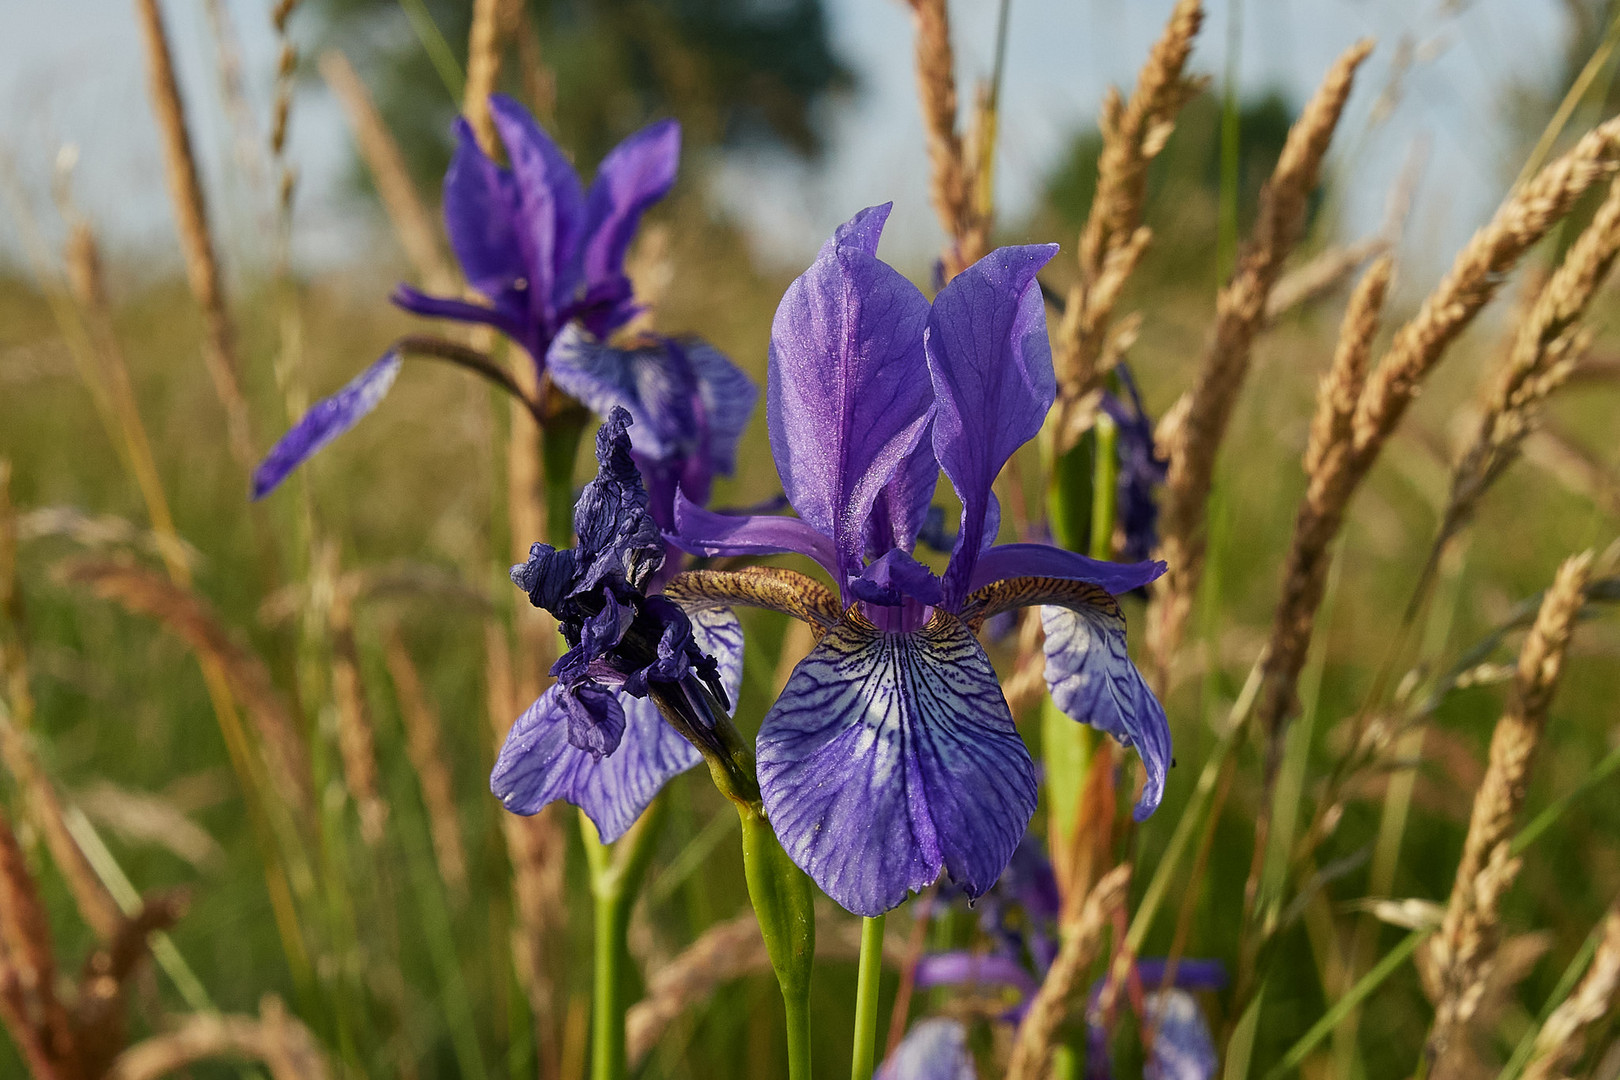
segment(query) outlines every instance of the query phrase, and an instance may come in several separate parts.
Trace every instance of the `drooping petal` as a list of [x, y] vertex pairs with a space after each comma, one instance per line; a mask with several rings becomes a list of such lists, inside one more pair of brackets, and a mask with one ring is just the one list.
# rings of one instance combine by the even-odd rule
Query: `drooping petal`
[[509, 811], [525, 815], [535, 813], [553, 801], [563, 800], [581, 808], [594, 822], [604, 841], [611, 842], [626, 831], [669, 779], [701, 761], [701, 755], [663, 720], [652, 701], [616, 693], [625, 719], [624, 733], [615, 751], [599, 759], [568, 742], [568, 716], [561, 703], [561, 686], [553, 685], [517, 720], [508, 736], [492, 773], [491, 789]]
[[916, 1024], [889, 1058], [878, 1069], [875, 1080], [976, 1080], [976, 1073], [965, 1030], [959, 1021], [949, 1018], [935, 1017]]
[[252, 499], [261, 499], [282, 482], [293, 470], [375, 409], [394, 383], [402, 363], [401, 354], [391, 351], [372, 364], [336, 393], [315, 403], [305, 414], [275, 445], [255, 470], [252, 479]]
[[915, 972], [915, 985], [918, 990], [942, 986], [1002, 985], [1012, 987], [1026, 994], [1033, 994], [1038, 988], [1038, 982], [1023, 965], [1011, 957], [995, 953], [981, 953], [962, 951], [949, 951], [925, 955], [918, 960]]
[[[625, 832], [669, 779], [699, 763], [701, 755], [663, 720], [652, 701], [616, 693], [626, 724], [617, 749], [598, 760], [567, 741], [568, 719], [558, 699], [560, 689], [554, 685], [520, 717], [507, 737], [491, 778], [491, 789], [514, 813], [531, 814], [553, 801], [562, 800], [582, 808], [595, 824], [604, 841], [612, 842]], [[712, 609], [691, 615], [697, 644], [718, 660], [722, 685], [735, 701], [742, 677], [742, 630], [734, 614], [725, 609]]]
[[1165, 712], [1127, 653], [1124, 618], [1117, 607], [1077, 604], [1072, 607], [1045, 606], [1040, 609], [1045, 636], [1045, 676], [1054, 704], [1069, 717], [1108, 733], [1125, 746], [1136, 748], [1142, 759], [1146, 781], [1133, 816], [1142, 821], [1156, 809], [1162, 799], [1171, 756], [1171, 738]]
[[829, 631], [796, 670], [762, 724], [758, 740], [759, 777], [767, 813], [786, 852], [828, 895], [854, 913], [873, 916], [890, 909], [946, 871], [972, 898], [984, 894], [1007, 864], [1035, 809], [1036, 787], [1032, 761], [1017, 732], [993, 669], [974, 636], [950, 614], [940, 612], [919, 632], [885, 634], [855, 613]]
[[[864, 526], [881, 489], [909, 457], [926, 432], [933, 395], [922, 350], [922, 332], [930, 309], [919, 290], [900, 274], [859, 247], [843, 246], [827, 251], [787, 289], [773, 322], [768, 373], [767, 408], [772, 448], [786, 495], [802, 519], [832, 539], [840, 561], [839, 581], [859, 570], [865, 546]], [[851, 233], [875, 236], [876, 228], [857, 229], [852, 222]]]
[[698, 394], [706, 424], [708, 439], [707, 453], [709, 470], [716, 475], [729, 475], [734, 471], [737, 447], [752, 415], [759, 396], [759, 389], [752, 379], [718, 349], [703, 341], [694, 339], [681, 344], [697, 378]]
[[627, 409], [634, 421], [631, 431], [632, 448], [638, 453], [657, 460], [679, 453], [682, 439], [695, 439], [698, 419], [693, 408], [696, 386], [695, 376], [681, 351], [672, 352], [667, 341], [656, 341], [634, 349], [621, 349], [597, 339], [575, 324], [559, 332], [547, 355], [547, 369], [556, 385], [598, 415], [607, 415], [615, 405]]
[[450, 243], [469, 285], [493, 301], [529, 276], [517, 232], [516, 195], [513, 177], [484, 154], [468, 121], [458, 117], [455, 123], [457, 147], [444, 181], [444, 218]]
[[418, 315], [493, 327], [528, 348], [532, 337], [527, 319], [510, 310], [477, 304], [462, 300], [432, 296], [405, 284], [399, 284], [390, 297], [391, 302], [402, 309]]
[[1035, 274], [1057, 253], [1056, 244], [996, 249], [957, 276], [936, 297], [928, 320], [926, 354], [937, 402], [932, 438], [936, 457], [963, 502], [962, 525], [946, 580], [946, 604], [951, 606], [965, 596], [976, 559], [986, 540], [985, 525], [994, 480], [1012, 453], [1039, 431], [1055, 396], [1056, 386], [1043, 302]]
[[1114, 595], [1122, 595], [1152, 582], [1166, 572], [1166, 563], [1155, 560], [1132, 563], [1119, 563], [1095, 559], [1046, 544], [1016, 543], [993, 546], [982, 552], [968, 583], [969, 591], [975, 591], [1002, 580], [1023, 577], [1063, 578], [1093, 584]]
[[665, 196], [674, 184], [678, 167], [681, 138], [680, 125], [672, 119], [654, 123], [622, 141], [603, 160], [586, 196], [583, 247], [583, 281], [588, 291], [622, 278], [624, 258], [644, 211]]
[[831, 539], [798, 518], [774, 515], [733, 516], [705, 510], [681, 494], [675, 499], [676, 532], [668, 538], [688, 554], [704, 556], [734, 556], [796, 553], [812, 558], [837, 581], [837, 561]]
[[564, 153], [519, 103], [505, 95], [493, 94], [489, 100], [492, 119], [509, 156], [517, 199], [518, 218], [516, 226], [528, 276], [527, 284], [536, 313], [545, 313], [554, 332], [560, 297], [570, 296], [577, 284], [572, 271], [581, 242], [585, 211], [584, 193], [578, 175]]

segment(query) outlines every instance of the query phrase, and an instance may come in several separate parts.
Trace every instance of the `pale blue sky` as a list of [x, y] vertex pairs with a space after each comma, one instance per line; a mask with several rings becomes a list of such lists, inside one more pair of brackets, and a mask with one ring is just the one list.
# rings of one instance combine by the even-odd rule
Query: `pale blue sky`
[[[1513, 173], [1514, 136], [1503, 119], [1507, 86], [1514, 80], [1543, 84], [1555, 77], [1563, 30], [1558, 3], [1540, 0], [1242, 0], [1241, 81], [1249, 91], [1279, 86], [1299, 101], [1340, 51], [1362, 35], [1379, 39], [1336, 145], [1335, 167], [1349, 174], [1348, 220], [1353, 228], [1371, 228], [1381, 215], [1384, 196], [1414, 139], [1430, 140], [1430, 162], [1409, 236], [1416, 271], [1455, 248], [1486, 216]], [[170, 253], [170, 224], [130, 0], [0, 0], [0, 152], [43, 208], [52, 161], [64, 142], [77, 146], [76, 197], [101, 228], [126, 248]], [[769, 155], [731, 158], [720, 167], [714, 196], [724, 210], [756, 226], [762, 255], [789, 263], [801, 260], [836, 223], [861, 206], [892, 198], [897, 203], [886, 251], [899, 258], [920, 258], [940, 242], [927, 200], [922, 128], [912, 85], [910, 19], [900, 0], [828, 0], [835, 39], [863, 82], [863, 93], [834, 118], [831, 154], [815, 171]], [[1005, 219], [1018, 219], [1069, 131], [1093, 117], [1108, 83], [1129, 84], [1173, 0], [1013, 0], [997, 183]], [[302, 175], [298, 225], [300, 259], [315, 267], [376, 249], [341, 184], [349, 137], [334, 106], [316, 86], [298, 101], [291, 154]], [[262, 216], [233, 156], [201, 0], [166, 0], [215, 204], [229, 224], [237, 251], [262, 250]], [[226, 0], [242, 45], [245, 72], [260, 125], [267, 110], [274, 53], [265, 0]], [[964, 87], [990, 70], [996, 8], [994, 0], [952, 0]], [[1229, 0], [1210, 0], [1208, 21], [1192, 62], [1194, 69], [1219, 76], [1226, 62]], [[1404, 36], [1416, 55], [1390, 119], [1373, 127], [1367, 122]], [[0, 252], [16, 252], [14, 222], [0, 213]]]

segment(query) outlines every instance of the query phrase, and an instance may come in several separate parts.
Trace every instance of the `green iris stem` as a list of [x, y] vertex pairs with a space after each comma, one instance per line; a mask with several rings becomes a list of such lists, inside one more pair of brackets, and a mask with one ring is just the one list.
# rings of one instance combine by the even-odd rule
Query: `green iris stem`
[[874, 1070], [883, 938], [885, 923], [885, 915], [863, 919], [858, 968], [858, 975], [851, 1080], [871, 1080]]
[[578, 452], [589, 415], [577, 406], [566, 406], [549, 416], [541, 431], [542, 472], [547, 539], [557, 549], [571, 547], [573, 539], [573, 514], [575, 497], [573, 480]]
[[737, 804], [741, 822], [745, 873], [750, 897], [782, 994], [785, 1014], [789, 1080], [809, 1080], [811, 1073], [810, 1013], [809, 1000], [815, 946], [814, 891], [809, 879], [786, 855], [758, 805]]
[[1117, 515], [1117, 484], [1118, 476], [1117, 445], [1118, 429], [1114, 421], [1105, 413], [1098, 412], [1095, 424], [1096, 447], [1094, 458], [1094, 478], [1092, 486], [1092, 512], [1090, 518], [1090, 532], [1089, 555], [1094, 559], [1111, 560], [1113, 556], [1113, 536]]
[[625, 1020], [628, 1003], [626, 980], [630, 965], [627, 940], [630, 912], [645, 875], [665, 812], [665, 799], [657, 798], [616, 845], [603, 845], [593, 824], [581, 813], [581, 832], [589, 869], [594, 905], [594, 951], [591, 1080], [623, 1080], [628, 1074], [625, 1033]]

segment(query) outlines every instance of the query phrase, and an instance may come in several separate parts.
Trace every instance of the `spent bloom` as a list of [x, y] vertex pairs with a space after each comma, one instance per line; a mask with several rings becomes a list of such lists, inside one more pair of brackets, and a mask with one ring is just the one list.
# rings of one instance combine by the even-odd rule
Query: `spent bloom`
[[[560, 149], [520, 104], [502, 95], [491, 96], [492, 117], [511, 164], [505, 168], [483, 152], [465, 118], [456, 120], [457, 148], [444, 182], [445, 227], [466, 279], [486, 302], [429, 296], [403, 284], [395, 290], [395, 303], [416, 314], [493, 327], [521, 346], [538, 375], [603, 417], [619, 405], [634, 417], [633, 450], [652, 490], [652, 510], [661, 529], [670, 527], [676, 485], [703, 503], [712, 477], [732, 471], [736, 444], [751, 412], [758, 391], [725, 355], [700, 340], [647, 335], [618, 349], [608, 340], [639, 312], [623, 262], [643, 213], [669, 191], [677, 175], [680, 129], [673, 120], [658, 122], [625, 139], [605, 158], [588, 190]], [[403, 355], [395, 348], [332, 396], [317, 403], [272, 450], [253, 477], [253, 497], [264, 496], [300, 464], [375, 409], [397, 378]]]
[[[711, 725], [714, 703], [725, 710], [741, 684], [742, 629], [729, 611], [709, 608], [690, 617], [667, 598], [645, 592], [666, 557], [664, 541], [650, 511], [646, 490], [630, 453], [629, 412], [615, 407], [597, 435], [598, 476], [581, 493], [574, 516], [578, 547], [564, 551], [536, 542], [527, 561], [512, 568], [511, 578], [535, 605], [553, 613], [570, 648], [551, 669], [556, 682], [515, 721], [492, 772], [491, 789], [514, 813], [529, 814], [558, 799], [577, 805], [592, 819], [604, 841], [613, 841], [633, 823], [667, 780], [698, 763], [701, 755], [689, 739]], [[665, 714], [683, 723], [685, 734], [672, 727]]]
[[[836, 231], [809, 270], [789, 287], [773, 321], [766, 392], [770, 440], [785, 494], [798, 517], [729, 517], [678, 501], [676, 543], [698, 555], [794, 553], [810, 557], [830, 575], [838, 595], [792, 571], [690, 574], [673, 584], [684, 597], [774, 607], [807, 619], [820, 637], [761, 724], [757, 745], [759, 780], [767, 813], [785, 850], [827, 894], [855, 913], [875, 916], [946, 873], [974, 897], [999, 877], [1034, 812], [1035, 770], [975, 629], [999, 611], [1043, 604], [1048, 680], [1060, 709], [1140, 749], [1148, 775], [1138, 817], [1158, 806], [1170, 758], [1165, 715], [1126, 654], [1123, 616], [1114, 598], [1162, 574], [1163, 563], [1113, 564], [1041, 544], [994, 544], [1000, 514], [991, 485], [1011, 455], [1038, 432], [1055, 396], [1055, 380], [1036, 272], [1056, 253], [1055, 245], [1000, 248], [957, 276], [930, 304], [918, 289], [874, 254], [889, 206], [865, 210]], [[949, 565], [940, 576], [912, 556], [942, 469], [963, 504]]]

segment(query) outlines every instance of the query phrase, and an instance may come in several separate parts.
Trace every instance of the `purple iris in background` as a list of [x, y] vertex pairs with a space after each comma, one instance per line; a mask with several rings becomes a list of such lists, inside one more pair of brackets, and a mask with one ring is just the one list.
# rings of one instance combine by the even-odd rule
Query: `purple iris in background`
[[492, 326], [523, 346], [543, 372], [551, 344], [564, 327], [576, 321], [595, 337], [606, 338], [637, 313], [623, 263], [643, 212], [666, 195], [675, 182], [680, 148], [680, 127], [672, 120], [660, 121], [628, 137], [605, 157], [588, 192], [564, 153], [518, 102], [498, 93], [489, 99], [492, 118], [512, 166], [505, 169], [484, 153], [465, 117], [456, 120], [457, 148], [444, 182], [444, 212], [451, 245], [470, 285], [490, 302], [487, 307], [458, 299], [431, 297], [403, 284], [395, 290], [395, 303], [417, 314]]
[[741, 627], [730, 611], [709, 608], [690, 617], [667, 598], [645, 592], [662, 565], [666, 550], [629, 448], [630, 413], [615, 407], [597, 435], [598, 475], [582, 492], [574, 514], [578, 547], [561, 551], [537, 542], [527, 562], [512, 568], [511, 577], [535, 605], [556, 615], [570, 648], [551, 669], [557, 681], [514, 723], [493, 770], [490, 787], [510, 811], [527, 815], [558, 799], [577, 805], [593, 820], [603, 841], [611, 842], [629, 828], [668, 779], [698, 763], [701, 754], [663, 715], [682, 717], [689, 730], [712, 726], [711, 700], [726, 709], [741, 685]]
[[[494, 327], [524, 348], [539, 374], [602, 417], [620, 405], [633, 415], [633, 449], [651, 488], [653, 515], [661, 528], [672, 528], [674, 489], [684, 487], [689, 497], [704, 503], [712, 477], [731, 473], [738, 440], [757, 398], [757, 389], [722, 353], [698, 339], [648, 336], [621, 349], [607, 343], [638, 311], [623, 262], [643, 212], [669, 191], [676, 177], [681, 133], [675, 121], [658, 122], [629, 137], [607, 155], [588, 191], [563, 153], [526, 111], [509, 97], [493, 95], [490, 110], [512, 166], [503, 168], [483, 152], [465, 119], [456, 120], [457, 149], [444, 182], [446, 230], [468, 282], [488, 303], [428, 296], [404, 284], [395, 289], [394, 302], [417, 314]], [[375, 409], [398, 376], [402, 354], [394, 349], [333, 395], [317, 403], [272, 450], [253, 477], [253, 497], [263, 497], [304, 461]]]
[[958, 1020], [942, 1017], [933, 1017], [915, 1024], [894, 1052], [882, 1063], [873, 1080], [978, 1080], [973, 1058], [967, 1044], [967, 1032]]
[[1113, 369], [1125, 398], [1105, 389], [1100, 406], [1117, 426], [1117, 488], [1119, 521], [1124, 540], [1120, 554], [1127, 560], [1147, 559], [1158, 545], [1158, 508], [1155, 492], [1168, 476], [1168, 462], [1161, 456], [1155, 443], [1154, 425], [1144, 408], [1136, 383], [1126, 363], [1121, 361]]
[[[767, 392], [770, 440], [785, 494], [799, 517], [729, 517], [678, 501], [676, 544], [705, 556], [798, 552], [820, 563], [836, 585], [838, 597], [798, 574], [797, 604], [779, 605], [808, 620], [821, 636], [761, 724], [756, 755], [765, 810], [785, 850], [828, 895], [856, 914], [879, 915], [946, 873], [973, 897], [987, 890], [1006, 866], [1037, 804], [1034, 768], [975, 629], [988, 617], [1011, 608], [1045, 604], [1047, 676], [1064, 712], [1140, 748], [1149, 779], [1136, 813], [1143, 818], [1159, 804], [1170, 758], [1166, 716], [1126, 654], [1123, 616], [1113, 597], [1159, 577], [1163, 563], [1108, 564], [1042, 544], [993, 545], [1000, 517], [991, 484], [1015, 450], [1038, 432], [1055, 396], [1055, 378], [1036, 273], [1056, 252], [1056, 245], [1000, 248], [957, 276], [932, 302], [875, 254], [889, 205], [867, 209], [838, 229], [809, 270], [788, 288], [773, 323]], [[962, 501], [960, 527], [943, 576], [911, 556], [942, 468]], [[740, 589], [730, 602], [778, 606]]]
[[[944, 986], [997, 986], [1011, 989], [1016, 1001], [1000, 1018], [1007, 1023], [1020, 1022], [1056, 955], [1059, 932], [1060, 902], [1052, 867], [1038, 841], [1026, 833], [1007, 872], [979, 905], [979, 925], [989, 942], [989, 951], [946, 951], [921, 957], [914, 974], [918, 990]], [[1219, 1064], [1206, 1020], [1190, 991], [1224, 988], [1225, 970], [1218, 960], [1186, 959], [1178, 964], [1171, 988], [1158, 992], [1166, 967], [1164, 959], [1140, 959], [1134, 966], [1132, 978], [1149, 991], [1142, 996], [1144, 1027], [1152, 1026], [1155, 1039], [1143, 1072], [1146, 1080], [1210, 1080]], [[1112, 1021], [1102, 1010], [1103, 979], [1091, 987], [1086, 1014], [1088, 1080], [1113, 1080], [1113, 1061], [1109, 1046]], [[901, 1073], [895, 1080], [956, 1080], [957, 1074], [939, 1058], [939, 1070]], [[907, 1042], [928, 1024], [928, 1020], [907, 1036]]]

